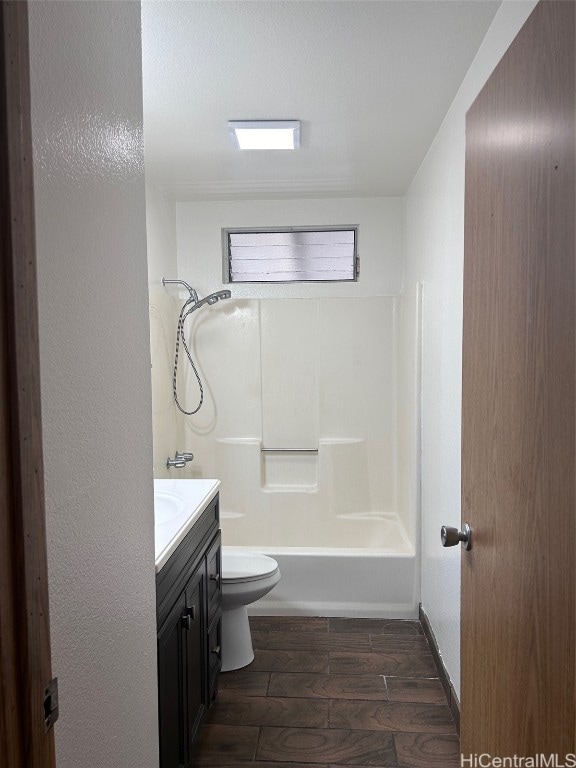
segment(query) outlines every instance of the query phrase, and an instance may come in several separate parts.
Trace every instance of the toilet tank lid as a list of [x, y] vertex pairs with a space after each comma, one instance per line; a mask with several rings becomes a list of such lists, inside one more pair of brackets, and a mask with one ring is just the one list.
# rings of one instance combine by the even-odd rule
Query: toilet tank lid
[[229, 552], [223, 549], [222, 554], [222, 576], [224, 580], [237, 579], [241, 579], [245, 580], [257, 578], [261, 578], [274, 574], [278, 569], [278, 563], [273, 558], [253, 552]]

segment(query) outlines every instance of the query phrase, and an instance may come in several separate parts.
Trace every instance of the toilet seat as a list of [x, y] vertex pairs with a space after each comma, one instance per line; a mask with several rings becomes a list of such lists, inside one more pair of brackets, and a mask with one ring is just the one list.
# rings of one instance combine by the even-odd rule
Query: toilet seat
[[278, 564], [274, 559], [267, 556], [252, 552], [228, 552], [223, 549], [222, 558], [222, 581], [230, 584], [257, 581], [275, 575], [279, 570]]

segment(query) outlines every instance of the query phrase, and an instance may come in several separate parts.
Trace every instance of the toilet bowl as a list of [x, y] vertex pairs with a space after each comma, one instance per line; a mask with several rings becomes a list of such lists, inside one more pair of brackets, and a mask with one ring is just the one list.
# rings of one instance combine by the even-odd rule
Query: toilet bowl
[[222, 553], [222, 672], [241, 668], [251, 663], [254, 657], [247, 612], [247, 606], [265, 596], [280, 580], [280, 572], [278, 564], [273, 558], [252, 552], [230, 552], [223, 546]]

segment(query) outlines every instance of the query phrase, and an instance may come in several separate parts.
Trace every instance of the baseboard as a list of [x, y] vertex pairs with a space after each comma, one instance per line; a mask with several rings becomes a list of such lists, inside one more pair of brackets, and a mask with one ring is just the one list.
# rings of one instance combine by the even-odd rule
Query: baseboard
[[460, 732], [460, 703], [456, 694], [448, 673], [444, 664], [437, 642], [426, 613], [420, 602], [419, 609], [419, 618], [425, 635], [429, 643], [438, 672], [440, 680], [444, 688], [448, 704], [452, 713], [459, 734]]
[[[248, 614], [258, 616], [283, 616], [341, 617], [360, 618], [376, 618], [414, 620], [418, 618], [418, 607], [416, 603], [411, 605], [372, 603], [344, 602], [291, 601], [269, 599], [264, 598], [248, 606]], [[275, 595], [271, 593], [271, 599]]]

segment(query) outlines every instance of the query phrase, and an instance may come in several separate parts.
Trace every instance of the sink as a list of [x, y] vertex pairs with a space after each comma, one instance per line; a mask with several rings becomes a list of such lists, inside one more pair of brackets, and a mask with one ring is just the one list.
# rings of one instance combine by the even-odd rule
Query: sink
[[170, 522], [184, 511], [186, 504], [185, 499], [180, 495], [166, 491], [155, 490], [154, 495], [154, 507], [155, 525], [161, 525]]

